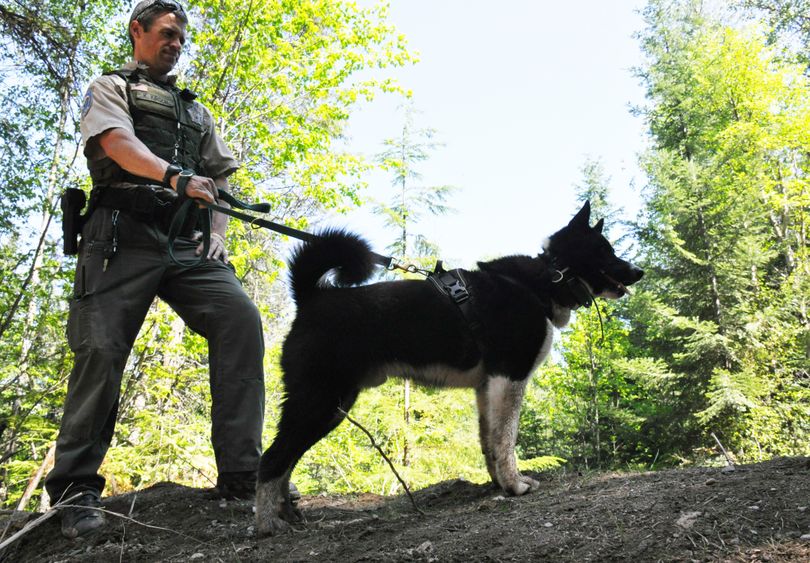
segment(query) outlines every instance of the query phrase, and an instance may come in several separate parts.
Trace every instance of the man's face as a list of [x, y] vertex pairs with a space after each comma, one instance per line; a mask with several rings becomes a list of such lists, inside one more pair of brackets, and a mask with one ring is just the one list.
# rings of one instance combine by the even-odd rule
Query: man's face
[[147, 32], [139, 21], [132, 21], [130, 29], [134, 42], [134, 59], [148, 65], [151, 72], [158, 76], [167, 75], [174, 67], [178, 61], [186, 39], [185, 24], [182, 20], [178, 19], [175, 13], [167, 12], [157, 17]]

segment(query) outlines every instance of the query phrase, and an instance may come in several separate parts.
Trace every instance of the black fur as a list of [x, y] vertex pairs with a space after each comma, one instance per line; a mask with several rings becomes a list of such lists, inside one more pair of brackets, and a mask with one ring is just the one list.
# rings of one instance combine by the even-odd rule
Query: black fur
[[357, 235], [341, 230], [327, 230], [322, 232], [316, 240], [300, 247], [293, 253], [290, 263], [290, 283], [294, 299], [299, 307], [315, 292], [324, 274], [331, 270], [335, 270], [335, 281], [338, 286], [347, 286], [360, 283], [368, 279], [372, 274], [375, 264], [371, 255], [371, 249], [367, 242]]
[[[594, 227], [589, 226], [590, 207], [586, 204], [568, 225], [550, 238], [544, 253], [538, 257], [512, 256], [478, 264], [477, 271], [462, 271], [472, 296], [471, 306], [481, 327], [473, 331], [457, 305], [428, 280], [409, 280], [357, 286], [371, 275], [373, 263], [368, 244], [356, 235], [342, 231], [326, 231], [317, 242], [304, 244], [294, 255], [290, 265], [291, 283], [298, 310], [283, 349], [281, 362], [286, 393], [276, 438], [261, 458], [258, 481], [257, 516], [260, 534], [276, 532], [299, 517], [285, 492], [290, 473], [302, 455], [341, 422], [363, 388], [381, 383], [388, 376], [405, 376], [427, 385], [475, 387], [479, 402], [482, 446], [492, 478], [511, 494], [523, 494], [537, 483], [520, 475], [503, 453], [514, 446], [514, 438], [500, 426], [515, 425], [524, 383], [551, 346], [552, 324], [563, 327], [571, 310], [584, 303], [567, 283], [586, 284], [594, 296], [619, 297], [642, 275], [641, 270], [616, 257], [611, 246], [601, 234], [601, 221]], [[339, 267], [334, 284], [323, 284], [324, 275]], [[494, 420], [503, 415], [511, 421]]]

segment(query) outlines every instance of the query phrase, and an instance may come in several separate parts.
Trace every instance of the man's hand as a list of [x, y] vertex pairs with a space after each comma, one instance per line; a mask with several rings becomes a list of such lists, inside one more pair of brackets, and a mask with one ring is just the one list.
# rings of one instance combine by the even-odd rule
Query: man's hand
[[[209, 251], [207, 258], [211, 260], [221, 259], [225, 264], [229, 263], [228, 255], [225, 243], [225, 235], [229, 220], [228, 215], [214, 210], [211, 215], [211, 241]], [[226, 177], [218, 177], [212, 180], [205, 178], [201, 178], [204, 180], [209, 180], [213, 186], [214, 192], [218, 189], [228, 191], [228, 183]], [[201, 255], [205, 247], [201, 243], [197, 250], [196, 255]], [[218, 203], [223, 207], [231, 208], [225, 200]], [[195, 175], [192, 179], [199, 178]]]
[[[213, 179], [206, 177], [194, 175], [189, 180], [185, 187], [185, 193], [186, 197], [194, 199], [201, 199], [210, 203], [217, 203], [218, 195], [217, 187]], [[174, 176], [170, 179], [170, 183], [175, 190], [180, 176], [179, 174]], [[201, 205], [199, 207], [205, 207]]]
[[[223, 235], [215, 232], [211, 233], [209, 252], [206, 258], [209, 260], [222, 260], [225, 264], [229, 263], [228, 254]], [[204, 250], [204, 241], [199, 244], [196, 250], [196, 255], [200, 256]], [[201, 240], [203, 235], [200, 232], [194, 240]]]
[[[137, 176], [157, 180], [155, 184], [160, 184], [163, 178], [169, 163], [154, 154], [130, 131], [120, 128], [111, 128], [98, 136], [98, 143], [104, 153], [124, 169]], [[201, 199], [210, 203], [217, 203], [217, 185], [214, 179], [195, 175], [190, 178], [186, 186], [186, 195], [190, 198]], [[175, 175], [170, 180], [171, 186], [175, 189], [180, 175]]]

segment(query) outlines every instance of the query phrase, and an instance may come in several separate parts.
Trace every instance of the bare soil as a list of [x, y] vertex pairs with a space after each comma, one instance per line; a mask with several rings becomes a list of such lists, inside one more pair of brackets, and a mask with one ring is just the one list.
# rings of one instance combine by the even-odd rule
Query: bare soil
[[[275, 537], [256, 539], [251, 502], [228, 502], [212, 499], [210, 491], [167, 483], [104, 500], [104, 509], [127, 517], [108, 515], [109, 526], [91, 537], [68, 541], [60, 535], [57, 516], [34, 528], [0, 554], [0, 561], [307, 561], [730, 561], [810, 561], [810, 458], [785, 458], [736, 468], [732, 473], [716, 468], [692, 468], [643, 473], [603, 473], [582, 475], [560, 472], [535, 475], [543, 482], [539, 491], [519, 498], [504, 498], [495, 487], [460, 481], [444, 482], [413, 493], [424, 515], [416, 512], [407, 496], [384, 497], [368, 494], [345, 496], [305, 496], [300, 504], [307, 521], [294, 532]], [[0, 514], [0, 533], [8, 537], [39, 514], [7, 512]]]

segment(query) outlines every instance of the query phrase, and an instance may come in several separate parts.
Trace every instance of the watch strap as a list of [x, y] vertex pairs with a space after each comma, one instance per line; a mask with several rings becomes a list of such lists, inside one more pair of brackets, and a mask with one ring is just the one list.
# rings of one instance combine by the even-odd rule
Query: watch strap
[[182, 167], [173, 163], [168, 165], [164, 174], [162, 182], [163, 186], [169, 189], [173, 189], [170, 182], [172, 177], [179, 174], [183, 169]]
[[194, 174], [193, 170], [185, 169], [180, 172], [180, 173], [176, 183], [176, 191], [181, 198], [186, 196], [186, 187], [191, 178]]

